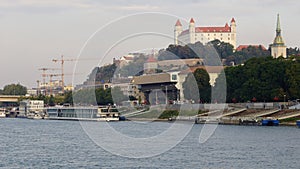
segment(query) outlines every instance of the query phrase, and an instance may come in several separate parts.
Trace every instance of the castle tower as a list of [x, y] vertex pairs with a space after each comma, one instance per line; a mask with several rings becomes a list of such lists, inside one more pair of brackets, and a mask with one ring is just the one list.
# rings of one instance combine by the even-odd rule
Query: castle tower
[[179, 44], [178, 40], [178, 36], [181, 34], [182, 30], [182, 25], [179, 19], [178, 19], [175, 25], [174, 34], [174, 44], [177, 45]]
[[230, 24], [231, 32], [231, 43], [233, 46], [235, 50], [237, 46], [236, 45], [236, 22], [234, 18], [233, 17]]
[[284, 43], [283, 39], [281, 35], [281, 31], [279, 15], [278, 13], [277, 18], [276, 35], [275, 39], [274, 40], [273, 44], [270, 45], [271, 49], [271, 54], [273, 58], [277, 58], [281, 56], [284, 58], [288, 57], [287, 56], [286, 51], [286, 47]]
[[193, 18], [192, 17], [189, 24], [189, 28], [190, 42], [188, 43], [195, 43], [195, 23]]

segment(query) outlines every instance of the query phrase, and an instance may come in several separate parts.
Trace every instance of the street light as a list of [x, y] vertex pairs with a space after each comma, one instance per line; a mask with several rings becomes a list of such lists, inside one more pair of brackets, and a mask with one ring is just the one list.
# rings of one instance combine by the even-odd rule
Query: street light
[[286, 95], [284, 93], [284, 110], [286, 108], [286, 104], [285, 99], [286, 101]]
[[168, 104], [168, 100], [167, 89], [167, 85], [165, 86], [166, 92], [166, 106]]

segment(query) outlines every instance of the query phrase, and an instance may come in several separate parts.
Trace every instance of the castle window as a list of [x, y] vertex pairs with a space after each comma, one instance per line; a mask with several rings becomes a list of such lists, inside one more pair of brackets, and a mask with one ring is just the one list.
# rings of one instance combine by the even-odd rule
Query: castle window
[[220, 38], [220, 40], [223, 40], [223, 38]]
[[209, 33], [208, 36], [210, 35]]
[[216, 34], [213, 35], [216, 36]]
[[227, 35], [230, 36], [230, 34]]
[[230, 38], [227, 39], [230, 40]]
[[222, 32], [220, 35], [222, 36]]

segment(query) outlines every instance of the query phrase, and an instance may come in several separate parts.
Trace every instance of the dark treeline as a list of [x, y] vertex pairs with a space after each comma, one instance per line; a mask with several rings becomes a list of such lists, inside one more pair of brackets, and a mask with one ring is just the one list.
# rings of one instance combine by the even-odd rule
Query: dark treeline
[[[254, 46], [250, 46], [239, 51], [234, 51], [233, 47], [231, 44], [217, 40], [215, 40], [205, 45], [197, 41], [195, 44], [188, 44], [184, 46], [176, 45], [171, 45], [166, 49], [159, 52], [158, 60], [186, 59], [197, 58], [205, 59], [207, 65], [210, 65], [211, 58], [217, 57], [220, 59], [225, 60], [225, 65], [229, 65], [233, 62], [236, 64], [240, 64], [251, 58], [256, 57], [265, 57], [270, 56], [270, 51], [265, 49], [261, 46], [256, 47]], [[212, 62], [215, 63], [217, 62]]]
[[[227, 90], [227, 102], [231, 102], [235, 101], [239, 102], [256, 101], [283, 101], [285, 94], [287, 99], [291, 100], [300, 98], [300, 57], [291, 57], [288, 59], [278, 58], [280, 59], [274, 59], [270, 57], [265, 57], [263, 58], [253, 58], [245, 62], [245, 64], [243, 65], [232, 67], [227, 67], [224, 71], [226, 76]], [[215, 88], [221, 88], [221, 80], [217, 79]]]

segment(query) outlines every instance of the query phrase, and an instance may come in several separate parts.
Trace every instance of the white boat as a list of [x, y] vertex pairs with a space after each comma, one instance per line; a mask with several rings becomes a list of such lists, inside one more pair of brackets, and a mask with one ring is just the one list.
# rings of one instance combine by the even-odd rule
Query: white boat
[[97, 115], [98, 121], [108, 121], [106, 122], [115, 121], [119, 121], [120, 119], [120, 114], [117, 108], [116, 108], [112, 106], [107, 106], [105, 107], [99, 107], [98, 109], [98, 113]]
[[3, 108], [1, 108], [0, 111], [0, 118], [5, 118], [6, 116], [6, 114], [7, 110]]
[[33, 119], [37, 120], [42, 119], [44, 118], [39, 114], [34, 114]]
[[46, 119], [53, 120], [75, 120], [94, 121], [119, 121], [120, 114], [118, 111], [118, 109], [112, 106], [98, 107], [71, 107], [58, 106], [54, 107], [50, 107], [46, 108]]
[[54, 107], [50, 107], [46, 108], [46, 116], [45, 114], [46, 119], [53, 120], [92, 120], [96, 121], [97, 119], [98, 110], [97, 107], [74, 107], [56, 106]]

